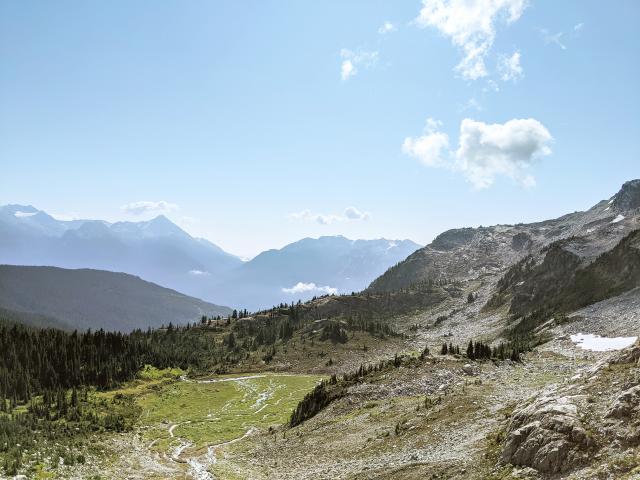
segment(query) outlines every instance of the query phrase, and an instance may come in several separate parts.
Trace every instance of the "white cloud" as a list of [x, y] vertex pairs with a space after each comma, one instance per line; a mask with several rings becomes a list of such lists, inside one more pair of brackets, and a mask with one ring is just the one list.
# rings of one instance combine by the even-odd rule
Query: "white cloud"
[[389, 21], [385, 21], [382, 26], [378, 28], [378, 33], [383, 35], [386, 34], [395, 32], [397, 29], [396, 25], [395, 25]]
[[206, 271], [196, 270], [190, 270], [189, 273], [190, 275], [197, 276], [209, 276], [210, 274], [210, 273]]
[[359, 72], [357, 67], [361, 66], [367, 69], [372, 68], [375, 66], [378, 60], [378, 52], [374, 51], [370, 52], [366, 51], [352, 51], [348, 49], [342, 49], [340, 55], [342, 59], [341, 68], [341, 79], [345, 81], [354, 76]]
[[545, 45], [554, 44], [563, 50], [567, 49], [566, 45], [563, 44], [561, 40], [565, 32], [560, 32], [552, 34], [546, 29], [540, 29], [540, 34], [545, 44]]
[[[539, 29], [539, 33], [545, 45], [553, 44], [563, 50], [567, 50], [567, 47], [564, 41], [567, 37], [563, 31], [552, 33], [546, 28]], [[568, 36], [571, 42], [571, 38], [575, 38], [579, 37], [582, 30], [585, 24], [583, 22], [574, 25]]]
[[316, 214], [312, 213], [310, 209], [305, 209], [299, 212], [295, 212], [288, 215], [288, 218], [294, 220], [309, 221], [313, 221], [320, 224], [325, 225], [338, 221], [340, 217], [335, 215]]
[[[501, 124], [488, 124], [466, 118], [461, 122], [458, 149], [454, 151], [446, 150], [447, 157], [438, 156], [437, 162], [431, 161], [431, 157], [418, 150], [409, 150], [405, 148], [408, 140], [414, 143], [419, 142], [425, 137], [418, 137], [418, 139], [406, 139], [403, 145], [404, 152], [419, 159], [428, 166], [445, 168], [462, 173], [476, 188], [489, 188], [498, 176], [507, 176], [527, 188], [535, 186], [535, 178], [527, 171], [538, 159], [551, 153], [549, 145], [552, 141], [552, 137], [548, 130], [536, 119], [513, 119]], [[432, 136], [445, 133], [433, 130], [425, 136]]]
[[25, 218], [33, 216], [37, 214], [39, 212], [30, 212], [16, 211], [14, 214], [15, 217], [20, 218]]
[[520, 79], [524, 76], [522, 67], [520, 62], [521, 56], [520, 52], [516, 51], [511, 56], [503, 55], [500, 56], [498, 62], [498, 71], [503, 81], [516, 81]]
[[479, 112], [483, 110], [483, 108], [479, 101], [472, 97], [463, 105], [460, 108], [461, 111], [474, 110], [478, 111]]
[[432, 167], [442, 166], [446, 161], [442, 156], [442, 152], [448, 150], [449, 139], [447, 134], [439, 131], [439, 127], [441, 126], [441, 122], [429, 118], [423, 135], [415, 138], [409, 137], [405, 138], [402, 147], [402, 151], [406, 154], [417, 158], [426, 165]]
[[338, 289], [333, 287], [327, 286], [318, 286], [314, 283], [307, 283], [299, 282], [291, 288], [282, 288], [282, 292], [290, 294], [310, 293], [314, 292], [315, 293], [328, 294], [332, 295], [338, 293]]
[[357, 73], [357, 69], [354, 66], [351, 60], [343, 60], [342, 64], [341, 65], [341, 79], [344, 81], [355, 75]]
[[354, 207], [347, 207], [342, 215], [330, 214], [319, 214], [311, 212], [309, 209], [305, 209], [299, 212], [292, 213], [287, 216], [290, 220], [308, 221], [312, 221], [322, 225], [327, 225], [338, 222], [357, 221], [369, 221], [372, 215], [368, 212], [362, 212]]
[[371, 215], [367, 212], [362, 212], [357, 209], [358, 208], [353, 207], [349, 207], [345, 209], [344, 214], [345, 218], [346, 218], [350, 220], [369, 220]]
[[456, 168], [462, 171], [471, 183], [478, 188], [485, 188], [491, 186], [498, 175], [504, 175], [513, 179], [527, 187], [535, 186], [535, 178], [526, 171], [536, 159], [551, 154], [550, 145], [552, 137], [548, 130], [537, 120], [530, 118], [528, 119], [512, 119], [503, 124], [489, 124], [468, 119], [463, 120], [460, 127], [459, 147], [455, 153], [456, 161]]
[[167, 212], [179, 210], [178, 205], [161, 200], [162, 201], [139, 201], [130, 203], [121, 207], [121, 209], [127, 213], [134, 215], [140, 215], [153, 212]]
[[500, 91], [500, 87], [497, 82], [492, 79], [488, 79], [484, 88], [483, 86], [483, 92], [487, 92], [491, 91], [498, 92]]
[[465, 79], [474, 80], [488, 75], [485, 63], [485, 59], [493, 44], [496, 34], [496, 22], [501, 19], [510, 24], [518, 20], [527, 6], [527, 0], [423, 0], [423, 6], [414, 22], [421, 27], [434, 27], [451, 40], [453, 44], [462, 50], [463, 57], [456, 69]]
[[79, 218], [76, 214], [70, 213], [50, 213], [50, 216], [59, 221], [69, 221], [78, 220]]

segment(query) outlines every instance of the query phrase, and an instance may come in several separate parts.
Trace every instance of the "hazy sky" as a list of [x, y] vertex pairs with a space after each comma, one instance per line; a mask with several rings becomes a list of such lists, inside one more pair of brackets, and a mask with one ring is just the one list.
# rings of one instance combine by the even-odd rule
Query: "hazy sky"
[[0, 203], [27, 203], [57, 215], [113, 220], [146, 219], [163, 212], [194, 235], [206, 237], [232, 253], [247, 256], [309, 236], [342, 234], [352, 238], [409, 238], [424, 244], [447, 228], [538, 220], [585, 208], [617, 191], [623, 181], [640, 177], [640, 3], [636, 1], [563, 1], [479, 0], [475, 2], [415, 1], [125, 1], [87, 2], [0, 0]]

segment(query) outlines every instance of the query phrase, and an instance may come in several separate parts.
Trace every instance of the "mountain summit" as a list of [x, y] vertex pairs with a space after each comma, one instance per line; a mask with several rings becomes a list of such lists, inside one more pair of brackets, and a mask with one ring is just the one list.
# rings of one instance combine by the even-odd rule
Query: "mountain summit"
[[499, 225], [488, 227], [453, 229], [438, 235], [432, 243], [416, 251], [405, 260], [387, 271], [373, 282], [367, 289], [371, 292], [386, 292], [408, 287], [421, 282], [453, 278], [467, 280], [502, 271], [528, 255], [539, 257], [542, 248], [565, 239], [568, 245], [574, 245], [572, 250], [583, 262], [589, 262], [610, 249], [626, 235], [638, 227], [640, 220], [640, 180], [632, 180], [625, 183], [617, 193], [608, 200], [602, 200], [588, 210], [565, 215], [558, 218], [529, 224]]
[[613, 198], [613, 204], [616, 209], [627, 210], [635, 209], [640, 207], [640, 179], [636, 179], [624, 183], [621, 189]]
[[65, 268], [90, 268], [129, 273], [170, 288], [185, 292], [192, 291], [193, 276], [190, 272], [206, 272], [210, 275], [219, 275], [242, 264], [241, 260], [210, 242], [193, 237], [162, 215], [148, 221], [111, 223], [99, 220], [58, 220], [45, 212], [30, 206], [8, 205], [0, 208], [0, 263], [19, 265], [47, 265]]

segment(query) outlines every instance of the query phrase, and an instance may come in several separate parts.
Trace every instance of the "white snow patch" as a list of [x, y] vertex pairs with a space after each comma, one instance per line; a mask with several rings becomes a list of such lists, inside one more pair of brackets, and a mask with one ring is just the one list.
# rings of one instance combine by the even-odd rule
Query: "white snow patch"
[[33, 216], [37, 214], [37, 212], [30, 212], [16, 211], [14, 214], [15, 217], [20, 218], [24, 218]]
[[608, 211], [610, 208], [608, 205], [607, 209], [606, 207], [604, 211]]
[[626, 218], [622, 215], [620, 214], [614, 218], [610, 223], [617, 223], [625, 219]]
[[591, 233], [596, 229], [590, 228], [588, 228], [586, 231], [586, 233]]
[[575, 335], [571, 335], [571, 340], [578, 346], [585, 350], [605, 352], [603, 351], [610, 351], [621, 350], [634, 344], [638, 338], [637, 336], [629, 337], [616, 337], [610, 338], [592, 334], [584, 334], [580, 333]]
[[333, 295], [338, 293], [338, 289], [333, 287], [327, 286], [319, 286], [312, 282], [308, 283], [298, 282], [297, 284], [289, 288], [282, 288], [282, 292], [290, 294], [294, 294], [311, 292], [315, 292]]
[[615, 197], [611, 199], [608, 203], [609, 205], [613, 203], [615, 198]]

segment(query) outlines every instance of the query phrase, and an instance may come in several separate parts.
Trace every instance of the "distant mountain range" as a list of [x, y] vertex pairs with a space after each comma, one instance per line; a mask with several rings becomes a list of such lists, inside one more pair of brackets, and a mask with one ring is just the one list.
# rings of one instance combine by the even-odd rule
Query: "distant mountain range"
[[84, 329], [98, 329], [128, 331], [138, 328], [157, 327], [171, 322], [175, 324], [198, 321], [201, 316], [227, 315], [232, 312], [229, 308], [211, 304], [127, 274], [87, 269], [72, 270], [52, 267], [18, 266], [0, 265], [0, 317], [29, 324]]
[[199, 286], [199, 280], [192, 272], [207, 272], [215, 276], [241, 265], [242, 261], [210, 242], [192, 237], [162, 215], [149, 221], [109, 223], [97, 220], [83, 220], [61, 221], [31, 206], [9, 205], [0, 208], [0, 264], [55, 266], [65, 268], [91, 268], [132, 274], [165, 286], [190, 294]]
[[390, 267], [403, 260], [421, 246], [409, 240], [389, 240], [385, 239], [365, 240], [351, 240], [342, 236], [325, 236], [317, 239], [306, 238], [286, 246], [281, 249], [265, 251], [236, 269], [226, 273], [222, 281], [216, 285], [216, 291], [225, 303], [232, 305], [245, 305], [251, 309], [272, 305], [283, 301], [288, 302], [307, 299], [329, 293], [349, 293], [362, 290], [374, 279]]
[[246, 262], [206, 240], [193, 237], [162, 215], [148, 221], [111, 223], [99, 220], [58, 220], [33, 206], [7, 205], [0, 208], [0, 264], [53, 266], [72, 269], [88, 268], [127, 273], [205, 300], [241, 308], [258, 309], [285, 301], [304, 300], [327, 293], [342, 293], [361, 290], [388, 268], [405, 258], [421, 246], [408, 240], [352, 240], [339, 236], [334, 237], [306, 238], [277, 250], [269, 250]]

